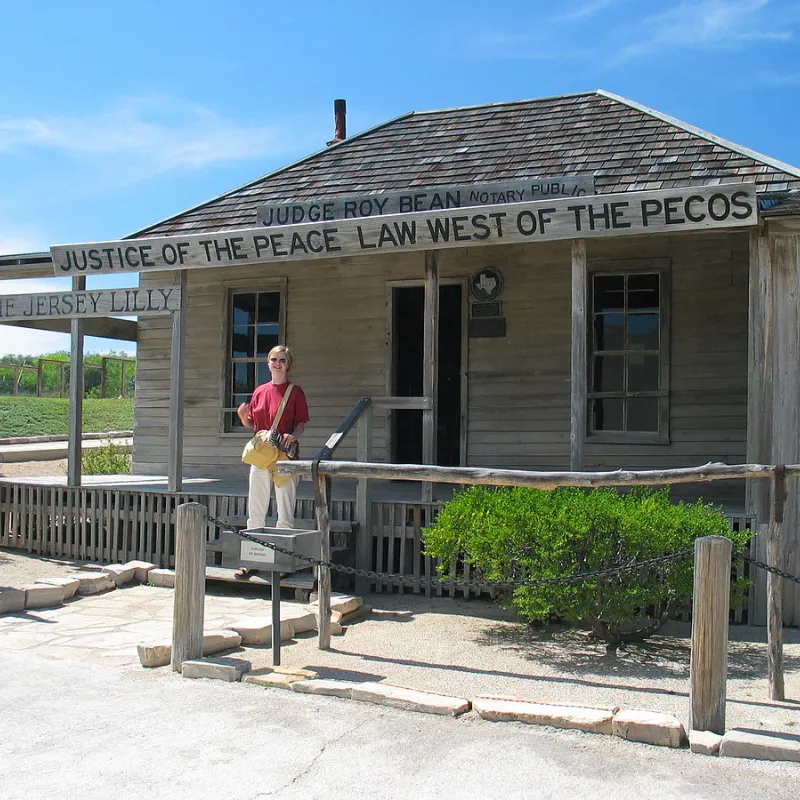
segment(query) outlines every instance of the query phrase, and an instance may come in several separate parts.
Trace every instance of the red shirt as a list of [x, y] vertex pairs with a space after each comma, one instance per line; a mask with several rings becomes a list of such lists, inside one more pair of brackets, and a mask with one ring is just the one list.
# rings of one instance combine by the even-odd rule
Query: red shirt
[[293, 385], [293, 389], [279, 422], [277, 429], [279, 433], [292, 433], [298, 424], [308, 422], [310, 418], [306, 399], [303, 391], [299, 386], [290, 383], [276, 384], [270, 382], [261, 385], [256, 388], [250, 400], [250, 417], [253, 422], [255, 431], [270, 429], [283, 397], [289, 386]]

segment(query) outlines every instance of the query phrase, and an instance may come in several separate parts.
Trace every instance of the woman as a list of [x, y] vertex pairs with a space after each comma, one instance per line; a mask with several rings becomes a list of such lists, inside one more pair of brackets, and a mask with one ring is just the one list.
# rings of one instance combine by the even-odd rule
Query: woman
[[[280, 345], [271, 349], [267, 358], [272, 381], [258, 386], [251, 397], [250, 402], [241, 404], [236, 411], [243, 425], [257, 431], [271, 429], [278, 410], [289, 387], [293, 387], [277, 426], [277, 431], [283, 435], [284, 447], [298, 440], [309, 420], [308, 406], [303, 390], [298, 386], [290, 383], [288, 378], [293, 362], [293, 354], [288, 347]], [[251, 465], [249, 477], [248, 510], [247, 529], [259, 528], [265, 525], [272, 483], [270, 472]], [[275, 485], [275, 491], [278, 516], [277, 528], [293, 528], [296, 493], [296, 477], [292, 477], [281, 486]], [[242, 569], [236, 572], [236, 577], [246, 577], [254, 571]]]

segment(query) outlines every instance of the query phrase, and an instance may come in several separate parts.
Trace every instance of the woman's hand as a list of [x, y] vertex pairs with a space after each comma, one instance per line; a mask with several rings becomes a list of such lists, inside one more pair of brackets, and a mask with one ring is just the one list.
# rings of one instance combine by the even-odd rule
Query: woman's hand
[[250, 405], [247, 403], [242, 403], [237, 409], [237, 414], [240, 420], [245, 427], [250, 428], [254, 427], [250, 412]]

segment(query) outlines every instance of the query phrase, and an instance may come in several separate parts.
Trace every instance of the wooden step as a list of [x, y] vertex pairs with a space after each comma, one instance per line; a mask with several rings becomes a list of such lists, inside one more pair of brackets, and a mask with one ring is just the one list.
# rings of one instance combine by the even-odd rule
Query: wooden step
[[[252, 574], [246, 578], [235, 578], [236, 570], [220, 567], [206, 566], [206, 579], [220, 581], [271, 587], [271, 573], [260, 571], [256, 574]], [[307, 602], [310, 594], [314, 587], [315, 579], [314, 574], [310, 571], [302, 571], [283, 576], [280, 581], [281, 588], [295, 589], [295, 600]]]
[[[217, 518], [219, 522], [232, 528], [245, 529], [247, 524], [247, 517], [244, 515], [230, 515]], [[331, 532], [351, 532], [358, 523], [352, 521], [338, 520], [333, 520], [329, 523]], [[317, 527], [314, 519], [295, 519], [295, 527], [300, 530], [313, 530]], [[270, 520], [270, 525], [275, 521]]]

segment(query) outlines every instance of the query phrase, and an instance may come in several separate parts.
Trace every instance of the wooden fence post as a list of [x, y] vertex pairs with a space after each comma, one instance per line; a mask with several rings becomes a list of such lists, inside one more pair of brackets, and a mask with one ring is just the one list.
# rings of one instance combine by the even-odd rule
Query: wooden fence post
[[690, 729], [725, 734], [728, 629], [730, 597], [731, 561], [732, 543], [727, 537], [709, 536], [695, 540], [695, 561], [690, 672]]
[[207, 526], [207, 509], [199, 503], [185, 503], [178, 506], [176, 514], [176, 559], [171, 664], [173, 671], [180, 672], [183, 661], [201, 657], [203, 652], [204, 599], [205, 581], [205, 533]]
[[[325, 650], [330, 649], [331, 583], [330, 567], [325, 566], [318, 566], [317, 599], [319, 619], [318, 624], [318, 649]], [[317, 506], [316, 511], [318, 528], [321, 532], [321, 547], [320, 560], [329, 561], [330, 557], [330, 523], [329, 500], [330, 479], [319, 473], [315, 475], [317, 482]]]
[[[783, 608], [784, 592], [783, 579], [772, 573], [767, 573], [767, 666], [770, 698], [774, 700], [785, 700], [785, 690], [783, 664]], [[786, 480], [785, 467], [777, 466], [772, 480], [771, 511], [767, 542], [767, 563], [781, 570], [785, 569], [784, 514], [786, 495]]]
[[[367, 570], [372, 570], [372, 554], [371, 483], [368, 478], [362, 478], [357, 480], [356, 497], [356, 518], [359, 524], [356, 543], [356, 567]], [[371, 404], [363, 412], [358, 421], [357, 436], [357, 453], [358, 461], [367, 462], [372, 461], [372, 443], [373, 409]], [[355, 591], [357, 595], [367, 594], [371, 589], [371, 580], [363, 577], [355, 577]]]

